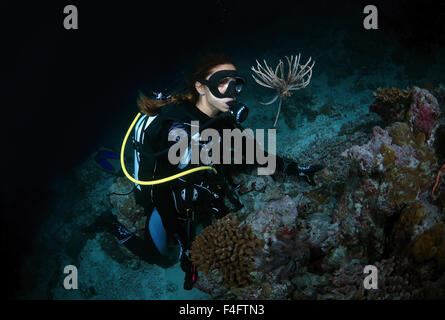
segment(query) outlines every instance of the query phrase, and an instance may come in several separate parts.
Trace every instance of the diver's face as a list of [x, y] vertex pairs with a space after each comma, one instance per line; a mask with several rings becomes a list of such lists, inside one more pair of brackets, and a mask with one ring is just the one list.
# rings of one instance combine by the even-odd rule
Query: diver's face
[[[207, 86], [201, 84], [197, 89], [199, 93], [204, 93], [204, 96], [199, 97], [204, 100], [203, 103], [208, 104], [209, 107], [212, 108], [215, 113], [221, 112], [225, 112], [229, 110], [228, 102], [234, 100], [234, 98], [218, 98], [213, 95]], [[231, 64], [223, 64], [214, 67], [211, 71], [211, 73], [206, 77], [206, 81], [215, 73], [219, 71], [226, 70], [236, 70], [235, 66]], [[229, 83], [232, 78], [227, 78], [227, 80], [219, 85], [218, 89], [220, 93], [224, 93], [227, 89]]]

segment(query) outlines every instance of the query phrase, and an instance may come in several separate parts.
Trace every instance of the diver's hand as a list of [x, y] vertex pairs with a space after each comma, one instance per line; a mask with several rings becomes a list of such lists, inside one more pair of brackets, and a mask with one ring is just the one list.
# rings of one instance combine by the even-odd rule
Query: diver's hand
[[[325, 167], [324, 166], [320, 164], [305, 166], [300, 166], [296, 163], [285, 160], [284, 170], [282, 171], [286, 174], [293, 175], [297, 175], [305, 179], [307, 183], [313, 186], [317, 185], [316, 184], [313, 177], [315, 173], [323, 169]], [[286, 161], [288, 161], [288, 163], [286, 163]]]
[[198, 204], [196, 208], [198, 214], [206, 214], [219, 215], [226, 211], [224, 203], [224, 193], [221, 185], [219, 190], [218, 188], [202, 182], [199, 184], [194, 184], [194, 186], [198, 192], [198, 198], [196, 202]]

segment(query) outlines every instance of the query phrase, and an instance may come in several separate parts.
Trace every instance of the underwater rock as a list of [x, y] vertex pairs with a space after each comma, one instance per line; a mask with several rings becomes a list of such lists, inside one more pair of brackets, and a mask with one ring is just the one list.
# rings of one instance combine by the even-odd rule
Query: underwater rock
[[[336, 228], [331, 231], [328, 240], [332, 243], [331, 247], [334, 248], [341, 246], [348, 248], [348, 252], [354, 252], [357, 257], [369, 257], [374, 259], [382, 254], [385, 241], [384, 227], [385, 213], [375, 209], [375, 201], [376, 197], [371, 197], [367, 199], [363, 188], [363, 184], [357, 186], [353, 194], [346, 192], [337, 204], [331, 220], [337, 224]], [[392, 214], [394, 208], [388, 208], [389, 214]]]
[[142, 238], [144, 237], [145, 222], [147, 218], [144, 214], [144, 208], [136, 203], [134, 192], [133, 193], [134, 187], [133, 183], [124, 177], [118, 177], [109, 189], [109, 197], [113, 208], [112, 213], [117, 216], [118, 221], [128, 229], [128, 230]]
[[240, 183], [241, 185], [239, 189], [239, 194], [242, 195], [252, 191], [263, 192], [267, 185], [267, 182], [265, 177], [250, 177], [250, 179], [246, 179]]
[[135, 270], [139, 269], [139, 268], [141, 264], [139, 259], [131, 259], [129, 262], [128, 260], [127, 267], [133, 270]]
[[409, 203], [417, 199], [420, 193], [427, 191], [428, 188], [432, 181], [432, 174], [437, 166], [437, 159], [432, 148], [424, 143], [424, 137], [423, 133], [414, 134], [407, 123], [397, 122], [386, 130], [379, 127], [374, 127], [374, 136], [368, 143], [362, 146], [354, 146], [344, 151], [342, 156], [354, 159], [362, 173], [368, 176], [377, 173], [380, 181], [378, 189], [379, 198], [377, 202], [381, 205], [387, 203], [391, 208], [395, 208], [405, 203]]
[[298, 211], [295, 202], [288, 195], [279, 200], [270, 202], [259, 210], [251, 214], [246, 218], [245, 223], [251, 226], [253, 231], [257, 237], [263, 238], [266, 242], [266, 247], [270, 240], [276, 240], [275, 234], [280, 230], [286, 227], [292, 229], [295, 225], [296, 219], [298, 215]]
[[362, 146], [355, 145], [350, 148], [346, 149], [341, 155], [345, 158], [351, 158], [356, 161], [361, 171], [365, 174], [370, 174], [376, 171], [383, 171], [384, 167], [382, 165], [383, 156], [378, 156], [383, 145], [391, 145], [392, 140], [388, 132], [380, 127], [378, 126], [373, 128], [373, 136], [371, 140], [366, 144]]
[[390, 123], [397, 121], [401, 121], [404, 119], [406, 111], [408, 110], [411, 100], [411, 90], [408, 88], [404, 89], [400, 89], [395, 87], [389, 87], [384, 89], [379, 87], [373, 94], [376, 99], [375, 103], [370, 106], [370, 112], [378, 113], [382, 118]]
[[445, 227], [443, 222], [441, 221], [425, 232], [417, 237], [413, 247], [413, 256], [417, 262], [423, 262], [434, 257], [441, 265], [443, 265], [444, 259], [443, 255], [445, 250], [443, 247], [445, 244]]
[[328, 215], [322, 214], [316, 214], [311, 215], [306, 223], [307, 224], [305, 229], [308, 234], [308, 241], [315, 247], [319, 247], [323, 249], [333, 245], [333, 236], [336, 231], [336, 225], [331, 222], [332, 218]]
[[440, 108], [437, 99], [426, 89], [422, 89], [418, 87], [413, 87], [412, 92], [412, 101], [410, 109], [407, 116], [408, 120], [413, 127], [415, 133], [422, 132], [425, 136], [425, 142], [430, 146], [434, 141], [434, 133], [439, 124]]
[[212, 296], [213, 299], [235, 299], [234, 295], [226, 287], [222, 285], [222, 276], [219, 271], [219, 270], [214, 269], [204, 276], [199, 276], [197, 281], [194, 286], [196, 288]]
[[260, 192], [264, 191], [265, 187], [266, 189], [267, 183], [268, 183], [264, 177], [257, 177], [254, 182], [255, 184], [255, 191]]
[[118, 263], [123, 265], [128, 266], [134, 263], [138, 264], [137, 260], [133, 254], [125, 247], [120, 245], [120, 244], [116, 238], [110, 234], [106, 232], [100, 233], [96, 237], [101, 248], [103, 252]]
[[300, 240], [295, 230], [286, 229], [277, 236], [277, 240], [271, 245], [263, 251], [257, 262], [257, 269], [264, 274], [268, 274], [274, 281], [280, 283], [291, 278], [294, 273], [299, 271], [302, 267], [308, 263], [311, 255], [310, 244], [309, 242]]
[[422, 201], [418, 200], [414, 201], [414, 202], [407, 206], [403, 209], [401, 214], [400, 219], [401, 224], [407, 227], [413, 227], [423, 221], [426, 215], [424, 205]]
[[292, 297], [294, 300], [315, 299], [317, 298], [317, 294], [320, 290], [320, 289], [326, 285], [326, 277], [323, 275], [318, 275], [311, 273], [307, 272], [299, 275], [293, 278], [292, 281], [295, 287]]
[[395, 166], [399, 166], [409, 168], [417, 168], [422, 161], [436, 162], [433, 150], [424, 144], [422, 134], [414, 135], [407, 123], [398, 122], [384, 130], [378, 126], [373, 128], [373, 137], [367, 144], [360, 146], [355, 145], [345, 150], [342, 154], [343, 157], [354, 159], [363, 174], [370, 175], [374, 173], [382, 173]]
[[348, 257], [347, 250], [345, 247], [341, 246], [339, 247], [334, 249], [330, 256], [328, 260], [328, 263], [329, 267], [333, 268], [334, 270], [337, 269], [346, 263]]
[[284, 194], [279, 187], [274, 187], [276, 188], [273, 188], [267, 192], [265, 194], [262, 198], [261, 200], [265, 202], [268, 202], [273, 200], [277, 200], [281, 199], [284, 195]]
[[430, 91], [437, 99], [442, 112], [442, 113], [445, 112], [445, 87], [442, 83], [439, 84], [431, 90]]
[[440, 210], [428, 202], [428, 195], [432, 180], [432, 174], [437, 164], [433, 149], [424, 142], [424, 133], [415, 134], [409, 124], [405, 122], [397, 122], [385, 129], [374, 127], [374, 136], [368, 143], [362, 146], [354, 146], [344, 151], [343, 156], [350, 157], [356, 161], [357, 166], [363, 175], [353, 191], [347, 191], [338, 202], [334, 211], [333, 221], [339, 223], [339, 231], [338, 238], [341, 244], [357, 251], [358, 256], [376, 259], [394, 251], [404, 251], [412, 242], [415, 237], [440, 220]]
[[444, 212], [441, 212], [440, 208], [428, 202], [426, 197], [422, 196], [421, 204], [421, 208], [416, 208], [417, 209], [416, 213], [422, 215], [423, 217], [420, 222], [413, 226], [413, 233], [412, 240], [418, 235], [425, 232], [426, 230], [430, 229], [435, 225], [441, 221], [445, 217]]
[[94, 287], [95, 286], [90, 286], [84, 287], [86, 286], [81, 286], [80, 289], [81, 292], [83, 297], [86, 299], [90, 299], [96, 295], [97, 295], [97, 293]]
[[338, 269], [330, 275], [327, 275], [327, 281], [329, 284], [324, 290], [323, 294], [318, 296], [319, 299], [367, 299], [371, 300], [375, 299], [379, 300], [388, 299], [410, 299], [419, 298], [421, 293], [416, 282], [416, 277], [411, 276], [412, 272], [409, 272], [410, 264], [408, 260], [398, 261], [393, 257], [378, 261], [374, 263], [378, 271], [378, 290], [365, 290], [362, 284], [364, 277], [363, 271], [366, 264], [359, 261], [354, 260]]

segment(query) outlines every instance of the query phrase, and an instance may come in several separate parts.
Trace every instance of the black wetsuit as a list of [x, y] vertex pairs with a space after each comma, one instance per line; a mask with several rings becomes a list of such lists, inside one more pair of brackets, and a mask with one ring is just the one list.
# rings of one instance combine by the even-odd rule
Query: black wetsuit
[[[136, 189], [136, 198], [138, 203], [142, 205], [148, 218], [144, 240], [134, 236], [126, 239], [124, 245], [143, 259], [153, 263], [168, 264], [168, 257], [162, 257], [154, 245], [150, 235], [148, 223], [154, 208], [156, 208], [169, 239], [179, 242], [183, 250], [189, 250], [194, 236], [189, 226], [190, 220], [181, 208], [189, 206], [190, 202], [183, 205], [177, 202], [181, 191], [188, 186], [202, 184], [205, 188], [194, 188], [199, 191], [198, 200], [193, 203], [193, 217], [206, 220], [214, 213], [226, 214], [226, 209], [223, 203], [224, 191], [228, 190], [226, 182], [230, 179], [225, 170], [232, 165], [214, 165], [218, 175], [210, 171], [200, 171], [166, 183], [150, 186], [141, 186], [141, 190]], [[161, 108], [159, 115], [151, 123], [143, 141], [139, 146], [141, 152], [140, 157], [138, 179], [144, 181], [150, 181], [165, 178], [198, 165], [188, 165], [181, 169], [177, 165], [173, 165], [169, 162], [167, 152], [157, 157], [153, 168], [153, 157], [143, 155], [166, 150], [177, 141], [168, 141], [168, 134], [174, 129], [183, 129], [190, 139], [191, 121], [199, 121], [200, 127], [212, 119], [200, 111], [197, 107], [187, 103], [180, 103], [167, 105]], [[302, 175], [297, 164], [284, 158], [276, 157], [276, 172], [295, 173]], [[222, 138], [222, 129], [234, 129], [233, 122], [222, 120], [212, 124], [211, 128], [218, 130]], [[218, 199], [208, 195], [219, 190], [220, 194]], [[200, 142], [201, 147], [207, 142]], [[210, 189], [210, 193], [204, 191]], [[127, 235], [123, 233], [122, 238]], [[197, 221], [192, 221], [193, 225]], [[315, 171], [319, 170], [318, 166]]]
[[[208, 184], [215, 181], [215, 173], [207, 171], [201, 171], [184, 177], [179, 180], [174, 180], [170, 182], [152, 186], [141, 186], [142, 191], [137, 191], [140, 202], [148, 211], [152, 210], [152, 206], [156, 207], [161, 217], [165, 228], [171, 239], [177, 233], [184, 239], [186, 238], [185, 231], [178, 222], [178, 210], [175, 206], [175, 201], [173, 193], [176, 189], [182, 189], [186, 183], [200, 183], [202, 180]], [[190, 137], [190, 125], [191, 121], [199, 121], [200, 126], [212, 119], [202, 112], [197, 107], [184, 103], [164, 106], [155, 120], [150, 125], [151, 131], [158, 131], [158, 134], [154, 135], [146, 136], [142, 148], [146, 150], [153, 150], [157, 151], [166, 150], [176, 143], [176, 141], [168, 141], [169, 132], [175, 129], [181, 129], [187, 132], [188, 137]], [[169, 162], [167, 153], [157, 157], [154, 171], [149, 164], [150, 169], [146, 171], [146, 163], [151, 161], [142, 154], [139, 169], [139, 179], [143, 181], [150, 180], [155, 180], [164, 178], [199, 165], [189, 165], [182, 169], [178, 169], [178, 165], [173, 165]], [[223, 123], [222, 120], [211, 127], [220, 131], [224, 128], [230, 128], [228, 123]], [[219, 173], [218, 179], [223, 179], [221, 166], [214, 166]]]
[[[190, 221], [181, 209], [181, 205], [177, 199], [180, 192], [186, 185], [203, 184], [206, 188], [211, 189], [217, 185], [224, 185], [219, 191], [220, 199], [212, 199], [207, 192], [200, 192], [200, 198], [194, 205], [194, 216], [195, 220], [210, 222], [211, 217], [217, 208], [219, 216], [226, 214], [223, 202], [225, 181], [224, 166], [216, 165], [217, 175], [210, 171], [200, 171], [166, 183], [149, 186], [140, 185], [140, 190], [135, 188], [135, 195], [137, 203], [143, 205], [147, 220], [143, 239], [131, 233], [110, 214], [104, 215], [101, 219], [105, 221], [107, 225], [111, 225], [111, 231], [126, 248], [145, 261], [167, 267], [177, 262], [177, 258], [161, 254], [155, 244], [149, 230], [150, 218], [155, 207], [161, 219], [169, 241], [179, 242], [182, 250], [188, 250], [194, 237], [193, 228], [197, 221]], [[160, 112], [147, 129], [142, 144], [136, 147], [140, 147], [138, 179], [142, 181], [150, 181], [165, 178], [195, 166], [189, 165], [182, 169], [169, 163], [168, 152], [153, 158], [151, 155], [163, 150], [167, 150], [176, 142], [167, 140], [171, 130], [181, 128], [190, 136], [190, 121], [199, 121], [200, 126], [212, 119], [194, 106], [187, 103], [180, 103], [167, 105], [161, 108]], [[219, 131], [225, 128], [232, 128], [231, 122], [219, 121], [210, 126]], [[205, 190], [199, 187], [200, 191]]]

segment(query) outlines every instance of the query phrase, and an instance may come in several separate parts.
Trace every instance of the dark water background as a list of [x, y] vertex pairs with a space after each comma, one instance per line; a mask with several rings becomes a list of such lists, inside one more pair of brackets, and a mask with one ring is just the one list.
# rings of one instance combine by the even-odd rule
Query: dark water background
[[[444, 45], [444, 2], [427, 0], [418, 1], [214, 1], [166, 1], [116, 2], [94, 1], [30, 2], [11, 1], [1, 3], [2, 45], [6, 50], [4, 75], [6, 82], [3, 88], [10, 99], [2, 99], [2, 122], [3, 138], [6, 144], [2, 152], [2, 258], [8, 262], [8, 296], [13, 297], [19, 275], [16, 271], [32, 249], [33, 236], [46, 214], [46, 208], [52, 196], [49, 186], [54, 177], [82, 163], [98, 146], [107, 143], [104, 132], [115, 130], [123, 133], [137, 109], [135, 103], [138, 90], [149, 90], [174, 84], [188, 73], [187, 66], [192, 67], [196, 57], [207, 52], [221, 52], [253, 36], [280, 37], [270, 31], [278, 21], [290, 20], [294, 30], [283, 30], [283, 34], [294, 32], [311, 33], [311, 25], [329, 21], [332, 31], [345, 29], [344, 21], [354, 21], [365, 35], [362, 25], [364, 5], [373, 4], [379, 8], [379, 34], [395, 33], [401, 47], [426, 56], [434, 45]], [[79, 11], [79, 30], [66, 31], [63, 27], [63, 7], [68, 4], [75, 4]], [[134, 113], [121, 108], [130, 105], [134, 106]]]

